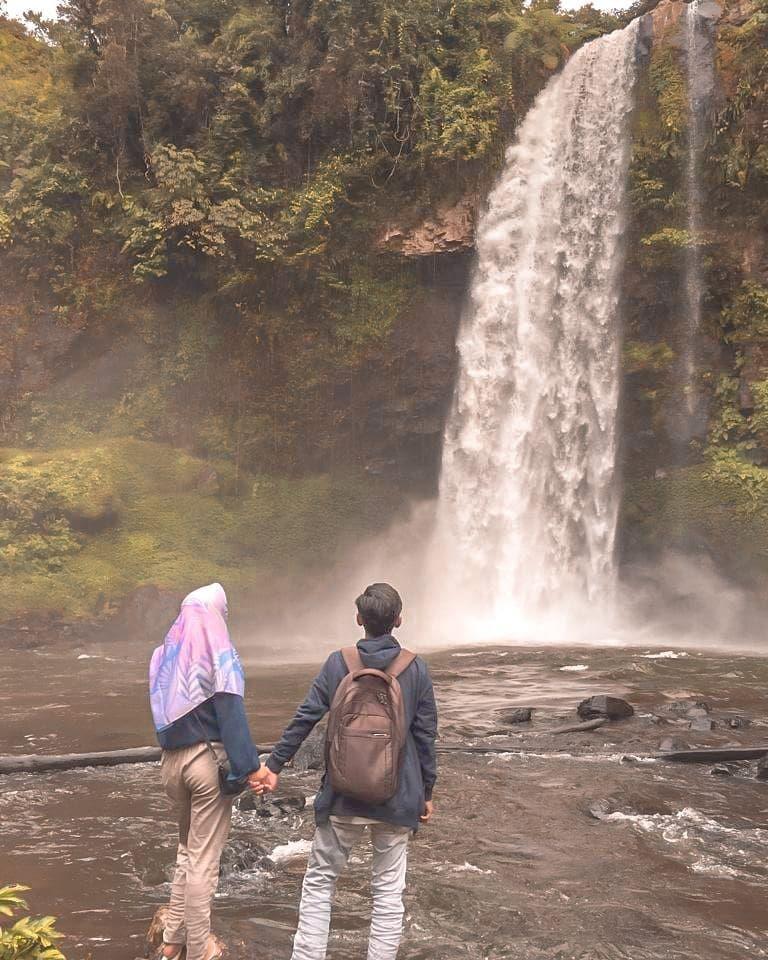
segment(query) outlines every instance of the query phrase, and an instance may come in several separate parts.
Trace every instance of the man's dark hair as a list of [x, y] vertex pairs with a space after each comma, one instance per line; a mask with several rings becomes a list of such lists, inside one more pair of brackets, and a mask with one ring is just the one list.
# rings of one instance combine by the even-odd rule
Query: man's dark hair
[[402, 601], [400, 595], [391, 585], [384, 583], [376, 583], [368, 586], [362, 594], [355, 601], [359, 614], [367, 633], [375, 638], [391, 632], [402, 610]]

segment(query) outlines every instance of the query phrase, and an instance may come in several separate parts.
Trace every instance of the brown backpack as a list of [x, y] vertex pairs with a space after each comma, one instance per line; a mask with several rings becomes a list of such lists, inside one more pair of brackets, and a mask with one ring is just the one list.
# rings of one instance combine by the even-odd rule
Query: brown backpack
[[397, 679], [415, 659], [415, 654], [403, 649], [384, 671], [365, 667], [356, 646], [341, 650], [348, 672], [339, 685], [330, 709], [326, 745], [327, 772], [334, 792], [368, 804], [379, 805], [392, 798], [397, 791], [408, 730], [401, 688]]

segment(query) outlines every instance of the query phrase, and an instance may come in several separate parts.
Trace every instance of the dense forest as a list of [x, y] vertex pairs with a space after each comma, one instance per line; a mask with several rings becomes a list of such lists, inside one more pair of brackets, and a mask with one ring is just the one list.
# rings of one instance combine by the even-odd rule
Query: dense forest
[[[239, 590], [296, 565], [326, 565], [339, 544], [389, 523], [412, 497], [434, 494], [443, 422], [452, 387], [455, 332], [470, 269], [473, 219], [518, 124], [539, 91], [575, 49], [653, 5], [610, 16], [588, 6], [566, 13], [553, 0], [415, 0], [406, 6], [367, 0], [69, 0], [55, 22], [33, 17], [31, 29], [0, 19], [0, 616], [45, 612], [82, 617], [109, 615], [132, 589], [146, 582], [174, 590], [217, 575]], [[701, 545], [746, 523], [768, 548], [768, 392], [761, 352], [768, 343], [768, 281], [765, 227], [768, 202], [768, 6], [759, 1], [728, 6], [718, 34], [718, 85], [706, 171], [710, 221], [703, 236], [691, 238], [682, 220], [681, 179], [687, 126], [686, 81], [677, 47], [659, 34], [649, 56], [634, 122], [626, 280], [625, 549], [630, 554], [658, 548], [659, 532], [690, 541], [693, 495], [693, 539]], [[681, 458], [671, 452], [677, 274], [683, 253], [693, 242], [705, 247], [709, 290], [701, 365], [702, 425]], [[763, 547], [745, 557], [740, 539], [725, 550], [727, 565], [744, 576]]]

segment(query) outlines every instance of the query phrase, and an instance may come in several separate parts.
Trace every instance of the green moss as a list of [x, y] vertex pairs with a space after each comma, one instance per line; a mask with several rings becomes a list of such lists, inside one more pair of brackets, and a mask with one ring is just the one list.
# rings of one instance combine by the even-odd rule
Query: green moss
[[[17, 550], [0, 569], [0, 617], [44, 610], [75, 617], [92, 616], [107, 610], [137, 585], [150, 582], [164, 588], [180, 589], [219, 578], [237, 593], [252, 590], [262, 579], [323, 565], [347, 540], [378, 530], [397, 511], [398, 493], [384, 483], [356, 476], [315, 475], [300, 479], [279, 479], [240, 474], [241, 497], [232, 496], [235, 481], [233, 465], [222, 462], [209, 463], [165, 446], [132, 440], [111, 440], [102, 444], [73, 450], [27, 453], [4, 451], [0, 456], [0, 491], [11, 488], [19, 501], [32, 489], [40, 487], [40, 496], [54, 504], [46, 514], [31, 510], [25, 518], [23, 554]], [[108, 525], [93, 533], [74, 530], [71, 515], [107, 491], [117, 514]], [[0, 500], [0, 512], [6, 513], [5, 503]]]
[[655, 43], [652, 52], [649, 76], [651, 88], [656, 95], [661, 122], [666, 131], [677, 138], [681, 138], [687, 128], [688, 104], [686, 81], [675, 50], [670, 43]]
[[660, 373], [669, 368], [674, 361], [675, 357], [674, 351], [664, 342], [649, 343], [635, 340], [630, 340], [625, 343], [623, 350], [623, 366], [626, 373], [630, 374], [643, 372]]
[[623, 514], [625, 536], [632, 553], [648, 557], [667, 549], [702, 551], [718, 559], [727, 572], [744, 583], [763, 586], [768, 575], [768, 470], [748, 463], [732, 452], [718, 456], [710, 462], [670, 472], [657, 478], [629, 479], [625, 484]]

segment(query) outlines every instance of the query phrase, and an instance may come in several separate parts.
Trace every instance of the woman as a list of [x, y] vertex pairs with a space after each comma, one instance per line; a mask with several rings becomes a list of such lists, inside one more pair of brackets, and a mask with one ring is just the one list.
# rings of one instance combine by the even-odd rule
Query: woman
[[241, 662], [230, 640], [226, 622], [228, 604], [222, 585], [215, 583], [191, 592], [182, 602], [181, 609], [163, 644], [154, 651], [150, 667], [150, 697], [154, 723], [163, 752], [161, 765], [163, 786], [175, 805], [179, 816], [179, 844], [170, 905], [165, 930], [163, 955], [167, 958], [179, 958], [186, 945], [186, 960], [212, 960], [220, 955], [210, 932], [211, 901], [218, 882], [219, 860], [230, 830], [233, 796], [222, 793], [218, 766], [229, 764], [228, 780], [250, 783], [258, 794], [265, 789], [249, 778], [260, 768], [259, 753], [252, 741], [244, 708], [244, 676]]

